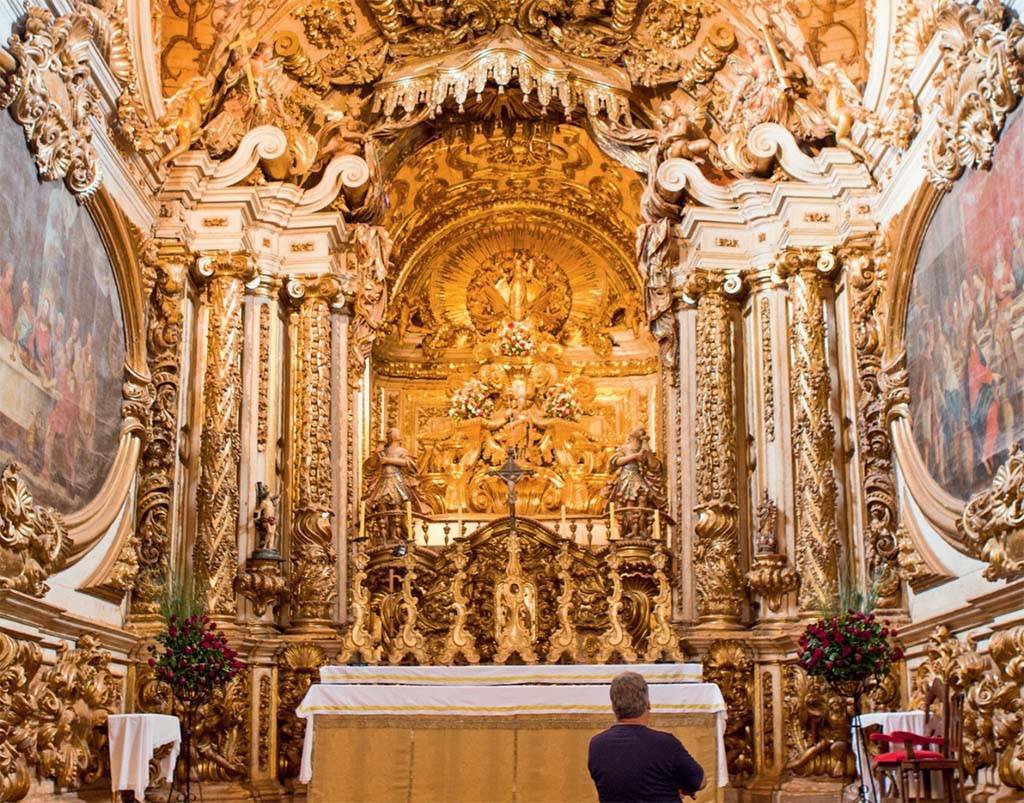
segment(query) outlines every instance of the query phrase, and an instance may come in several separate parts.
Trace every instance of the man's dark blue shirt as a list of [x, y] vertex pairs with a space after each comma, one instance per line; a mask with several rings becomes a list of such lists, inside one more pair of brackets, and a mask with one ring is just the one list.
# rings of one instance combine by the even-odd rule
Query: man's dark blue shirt
[[674, 735], [636, 724], [617, 724], [607, 730], [593, 737], [589, 744], [588, 769], [597, 789], [601, 803], [679, 803], [680, 791], [690, 795], [699, 789], [703, 781], [703, 770]]

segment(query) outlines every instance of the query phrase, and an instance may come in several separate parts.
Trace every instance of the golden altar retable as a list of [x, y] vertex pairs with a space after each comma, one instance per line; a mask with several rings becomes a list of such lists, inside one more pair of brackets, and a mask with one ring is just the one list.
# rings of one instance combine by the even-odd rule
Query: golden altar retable
[[[609, 678], [621, 669], [614, 666], [555, 666], [549, 667], [507, 667], [509, 684], [491, 685], [479, 670], [499, 667], [444, 667], [416, 668], [437, 676], [424, 682], [420, 674], [403, 677], [404, 667], [360, 668], [380, 675], [383, 683], [326, 683], [313, 686], [298, 711], [311, 729], [301, 780], [307, 780], [309, 801], [375, 801], [457, 801], [461, 803], [544, 803], [595, 800], [595, 790], [586, 765], [589, 739], [612, 723], [607, 683], [580, 676], [587, 670], [605, 670]], [[725, 703], [716, 685], [700, 683], [651, 683], [653, 727], [675, 733], [706, 771], [709, 785], [696, 798], [703, 803], [721, 799], [723, 783]], [[552, 675], [540, 681], [532, 677], [515, 678], [526, 669], [552, 669]], [[636, 667], [653, 676], [660, 667]]]

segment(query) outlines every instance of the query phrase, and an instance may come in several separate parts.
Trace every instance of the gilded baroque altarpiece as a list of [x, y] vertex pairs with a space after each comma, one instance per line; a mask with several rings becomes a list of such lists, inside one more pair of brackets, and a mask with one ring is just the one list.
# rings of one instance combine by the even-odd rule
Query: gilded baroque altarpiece
[[[170, 699], [141, 657], [160, 625], [159, 599], [171, 579], [193, 576], [209, 610], [243, 654], [246, 669], [204, 708], [194, 740], [198, 773], [212, 799], [295, 792], [302, 726], [292, 712], [324, 663], [620, 662], [698, 659], [727, 699], [730, 782], [742, 800], [837, 794], [852, 773], [848, 701], [803, 674], [793, 661], [800, 629], [848, 580], [877, 587], [879, 607], [900, 626], [911, 660], [864, 701], [879, 710], [907, 704], [937, 674], [967, 691], [966, 754], [977, 794], [1011, 796], [1023, 787], [1019, 611], [1024, 461], [1013, 443], [1015, 400], [997, 395], [1015, 375], [998, 322], [1019, 291], [1012, 231], [1001, 259], [975, 258], [987, 318], [965, 383], [965, 426], [984, 465], [960, 499], [936, 475], [945, 464], [913, 434], [930, 425], [947, 454], [954, 434], [928, 413], [912, 359], [927, 328], [911, 284], [934, 211], [1013, 145], [1012, 115], [1024, 88], [1022, 26], [997, 3], [741, 3], [372, 0], [174, 3], [75, 0], [63, 12], [1, 8], [13, 36], [0, 55], [0, 106], [10, 111], [7, 158], [46, 183], [49, 231], [87, 231], [89, 272], [73, 247], [33, 255], [23, 214], [0, 261], [0, 359], [35, 396], [0, 397], [6, 464], [0, 482], [0, 799], [102, 785], [105, 715], [119, 710], [170, 711]], [[972, 605], [952, 612], [953, 631], [932, 631], [931, 592], [976, 571], [992, 584]], [[102, 314], [85, 326], [81, 308], [102, 303]]]

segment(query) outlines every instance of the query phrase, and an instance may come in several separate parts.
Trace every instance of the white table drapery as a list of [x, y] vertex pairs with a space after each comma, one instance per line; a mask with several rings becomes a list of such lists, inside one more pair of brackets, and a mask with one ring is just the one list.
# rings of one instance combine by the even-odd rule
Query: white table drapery
[[[607, 714], [610, 725], [612, 716], [607, 685], [511, 685], [507, 686], [403, 685], [362, 685], [318, 684], [311, 687], [296, 711], [297, 716], [306, 720], [305, 734], [299, 780], [306, 784], [312, 779], [313, 717], [325, 715], [398, 716], [405, 715], [498, 716], [576, 714]], [[657, 714], [712, 714], [716, 717], [718, 769], [717, 783], [721, 787], [729, 784], [724, 741], [727, 711], [724, 699], [717, 685], [702, 683], [680, 683], [676, 684], [650, 684], [649, 689], [655, 728]], [[462, 667], [472, 673], [481, 667]], [[384, 672], [395, 668], [381, 667]]]
[[470, 685], [567, 684], [575, 685], [596, 684], [608, 685], [615, 676], [624, 671], [638, 672], [651, 684], [701, 683], [702, 679], [702, 663], [676, 664], [594, 665], [561, 665], [557, 664], [512, 666], [496, 665], [464, 666], [349, 666], [345, 665], [325, 666], [320, 668], [320, 683], [327, 684]]
[[162, 777], [171, 782], [181, 742], [180, 724], [177, 717], [168, 715], [135, 713], [131, 714], [113, 714], [108, 716], [108, 736], [111, 770], [111, 787], [113, 792], [132, 790], [139, 801], [144, 799], [145, 791], [149, 784], [149, 762], [159, 746], [172, 742], [171, 753], [161, 760], [160, 769]]
[[[863, 729], [872, 726], [879, 726], [882, 733], [891, 733], [895, 731], [905, 731], [924, 735], [926, 724], [925, 714], [921, 711], [905, 711], [903, 712], [875, 712], [862, 714], [854, 718], [851, 728], [851, 741], [856, 762], [858, 776], [863, 782], [870, 794], [872, 789], [875, 801], [881, 800], [882, 790], [875, 789], [870, 776], [872, 772], [870, 760], [865, 752], [868, 734], [857, 735], [857, 724]], [[890, 749], [900, 749], [898, 745]]]

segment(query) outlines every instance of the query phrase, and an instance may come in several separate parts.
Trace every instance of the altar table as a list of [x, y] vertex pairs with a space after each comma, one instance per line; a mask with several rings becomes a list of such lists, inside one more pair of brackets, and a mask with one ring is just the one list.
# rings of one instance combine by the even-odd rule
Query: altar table
[[596, 793], [587, 769], [587, 749], [591, 736], [614, 723], [607, 687], [612, 677], [627, 668], [649, 677], [653, 727], [675, 733], [705, 770], [710, 782], [697, 801], [720, 801], [728, 780], [724, 743], [726, 707], [717, 685], [694, 682], [700, 673], [699, 665], [657, 665], [643, 666], [601, 666], [327, 667], [321, 676], [334, 681], [312, 686], [295, 713], [307, 720], [300, 780], [309, 784], [306, 796], [311, 803], [334, 801], [458, 801], [462, 803], [540, 803], [596, 800]]

